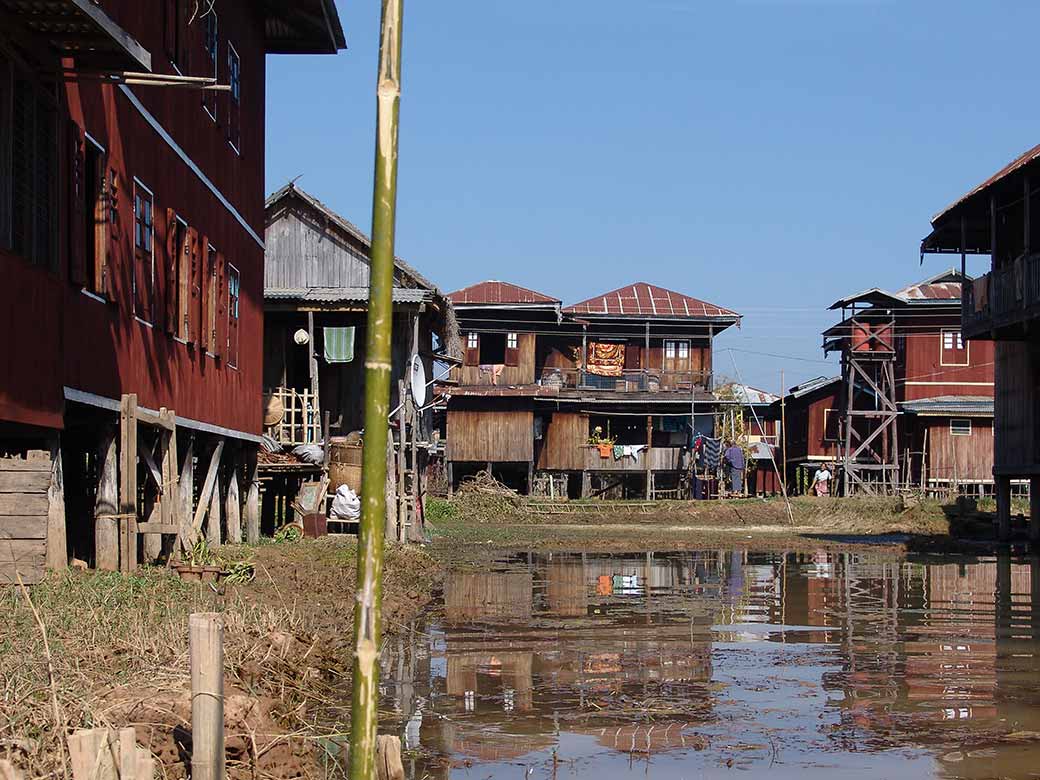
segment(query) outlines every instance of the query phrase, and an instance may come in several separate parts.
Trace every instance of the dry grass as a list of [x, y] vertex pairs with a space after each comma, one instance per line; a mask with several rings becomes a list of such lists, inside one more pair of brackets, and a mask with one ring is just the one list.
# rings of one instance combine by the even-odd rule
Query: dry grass
[[[228, 559], [253, 559], [259, 571], [255, 582], [225, 589], [183, 582], [163, 569], [149, 569], [133, 576], [108, 573], [71, 571], [51, 574], [43, 583], [25, 591], [15, 588], [0, 590], [0, 608], [5, 616], [5, 629], [0, 635], [0, 759], [8, 758], [29, 777], [64, 776], [64, 735], [73, 728], [136, 725], [140, 741], [155, 753], [166, 777], [185, 777], [190, 761], [190, 720], [187, 623], [190, 612], [220, 611], [225, 621], [226, 714], [229, 776], [283, 778], [318, 774], [318, 738], [338, 731], [342, 724], [317, 720], [314, 713], [331, 710], [344, 713], [343, 691], [349, 691], [355, 547], [351, 540], [230, 548]], [[440, 569], [421, 551], [387, 548], [387, 634], [426, 602]]]

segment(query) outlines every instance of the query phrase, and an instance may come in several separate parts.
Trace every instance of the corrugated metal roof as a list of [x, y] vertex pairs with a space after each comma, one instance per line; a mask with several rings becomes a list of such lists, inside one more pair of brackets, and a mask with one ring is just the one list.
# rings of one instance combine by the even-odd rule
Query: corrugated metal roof
[[985, 190], [1019, 169], [1040, 158], [1040, 144], [1025, 152], [970, 191], [935, 215], [930, 222], [934, 225], [954, 209], [975, 195]]
[[[342, 287], [340, 288], [314, 288], [265, 290], [264, 297], [268, 300], [285, 300], [322, 303], [355, 302], [367, 302], [369, 295], [368, 287]], [[392, 300], [396, 303], [421, 303], [430, 302], [435, 298], [432, 291], [420, 288], [406, 288], [394, 287], [392, 291]]]
[[962, 415], [993, 416], [994, 402], [993, 397], [977, 396], [951, 396], [947, 395], [902, 402], [900, 405], [904, 411], [922, 415], [951, 415], [958, 414]]
[[833, 384], [841, 382], [841, 376], [832, 378], [820, 377], [813, 379], [791, 388], [788, 393], [793, 397], [798, 398], [827, 387]]
[[333, 54], [346, 47], [345, 37], [334, 0], [262, 0], [265, 30], [265, 43], [267, 53], [305, 54]]
[[751, 386], [734, 383], [718, 388], [717, 394], [724, 395], [727, 389], [731, 392], [734, 400], [742, 404], [759, 405], [766, 404], [770, 404], [778, 400], [779, 396]]
[[737, 313], [710, 303], [664, 288], [643, 282], [638, 282], [566, 307], [563, 311], [569, 314], [675, 318], [740, 318]]
[[950, 269], [928, 279], [909, 285], [894, 293], [876, 287], [840, 299], [830, 306], [830, 310], [846, 307], [854, 303], [866, 303], [879, 306], [891, 304], [923, 302], [947, 302], [954, 303], [960, 301], [962, 280], [971, 281], [971, 277], [963, 276], [956, 269]]
[[456, 305], [465, 304], [548, 304], [555, 305], [561, 301], [542, 293], [507, 282], [496, 280], [486, 280], [447, 294], [449, 299]]

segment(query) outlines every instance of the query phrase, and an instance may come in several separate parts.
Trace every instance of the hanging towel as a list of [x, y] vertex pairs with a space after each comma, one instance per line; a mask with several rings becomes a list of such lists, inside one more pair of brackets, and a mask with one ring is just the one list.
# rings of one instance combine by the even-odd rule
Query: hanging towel
[[354, 358], [354, 348], [355, 327], [323, 327], [324, 358], [327, 363], [345, 363], [352, 362]]
[[625, 453], [626, 447], [622, 445], [613, 445], [613, 457], [615, 461], [621, 460], [625, 456], [626, 452]]
[[714, 439], [706, 437], [704, 439], [703, 451], [704, 465], [709, 471], [713, 471], [718, 468], [721, 454], [721, 439]]

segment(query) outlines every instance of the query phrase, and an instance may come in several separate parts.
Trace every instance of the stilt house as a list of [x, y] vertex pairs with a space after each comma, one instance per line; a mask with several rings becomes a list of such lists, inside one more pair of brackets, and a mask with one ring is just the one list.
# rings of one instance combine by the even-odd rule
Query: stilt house
[[1012, 480], [1029, 480], [1031, 500], [1031, 537], [1040, 540], [1040, 340], [1036, 335], [1040, 318], [1040, 200], [1036, 185], [1040, 178], [1040, 145], [1029, 150], [934, 217], [930, 234], [922, 241], [921, 253], [960, 253], [963, 272], [968, 254], [989, 255], [992, 269], [966, 287], [962, 302], [962, 331], [966, 349], [995, 351], [994, 463], [999, 534], [1006, 539], [1010, 532], [1010, 500]]
[[253, 470], [261, 426], [265, 54], [270, 53], [334, 53], [346, 45], [333, 0], [252, 3], [242, 0], [137, 2], [129, 0], [37, 2], [0, 1], [0, 271], [5, 281], [0, 299], [0, 581], [40, 579], [44, 565], [63, 566], [70, 554], [102, 568], [133, 569], [139, 560], [191, 542], [204, 530], [210, 542], [241, 538], [244, 499], [246, 536], [254, 537], [257, 498]]
[[825, 463], [836, 463], [839, 455], [840, 403], [842, 382], [840, 377], [819, 377], [790, 388], [785, 396], [770, 407], [769, 414], [781, 430], [776, 458], [787, 478], [787, 490], [793, 494], [803, 493], [810, 483], [814, 472]]
[[838, 433], [840, 475], [844, 492], [890, 492], [899, 487], [915, 487], [928, 491], [962, 490], [983, 491], [992, 483], [993, 447], [993, 346], [988, 342], [967, 343], [962, 337], [960, 321], [962, 287], [972, 280], [953, 269], [895, 292], [874, 288], [839, 300], [830, 308], [842, 311], [842, 320], [824, 333], [824, 350], [841, 354], [842, 378]]
[[[330, 444], [360, 442], [363, 423], [364, 366], [371, 244], [367, 234], [291, 182], [267, 199], [264, 298], [264, 392], [274, 416], [265, 420], [265, 431], [284, 448], [324, 441], [323, 420], [328, 415]], [[459, 340], [449, 300], [437, 287], [399, 257], [395, 261], [393, 293], [391, 408], [399, 411], [394, 416], [398, 457], [404, 443], [416, 443], [416, 452], [407, 452], [406, 485], [399, 485], [399, 499], [410, 497], [414, 480], [418, 501], [423, 491], [413, 471], [423, 472], [432, 430], [431, 414], [412, 405], [413, 355], [419, 363], [430, 400], [436, 364], [453, 358], [446, 353], [450, 337]], [[301, 481], [312, 478], [315, 468], [302, 461], [261, 456], [260, 475], [271, 495], [280, 497], [265, 506], [263, 526], [275, 523], [275, 503], [291, 504]], [[360, 449], [336, 448], [358, 468], [346, 469], [344, 481], [360, 492]], [[341, 481], [333, 473], [333, 492]]]
[[566, 307], [551, 296], [499, 281], [486, 281], [450, 294], [463, 332], [464, 358], [447, 409], [447, 458], [450, 485], [479, 470], [490, 469], [496, 477], [523, 490], [551, 496], [678, 496], [683, 490], [684, 450], [695, 430], [711, 433], [719, 401], [712, 392], [712, 348], [715, 335], [740, 321], [736, 312], [647, 283], [636, 283]]

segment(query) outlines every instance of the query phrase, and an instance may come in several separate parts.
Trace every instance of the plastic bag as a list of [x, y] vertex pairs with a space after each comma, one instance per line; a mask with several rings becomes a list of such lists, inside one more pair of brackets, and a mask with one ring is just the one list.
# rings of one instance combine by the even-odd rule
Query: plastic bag
[[319, 465], [323, 463], [324, 459], [324, 450], [321, 444], [308, 444], [295, 447], [291, 452], [305, 462], [314, 465]]
[[344, 484], [338, 488], [334, 497], [331, 510], [332, 515], [339, 518], [349, 520], [358, 520], [360, 517], [360, 512], [361, 508], [360, 499], [357, 495], [349, 486]]

